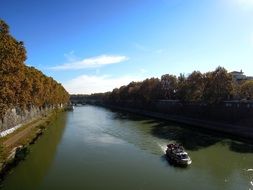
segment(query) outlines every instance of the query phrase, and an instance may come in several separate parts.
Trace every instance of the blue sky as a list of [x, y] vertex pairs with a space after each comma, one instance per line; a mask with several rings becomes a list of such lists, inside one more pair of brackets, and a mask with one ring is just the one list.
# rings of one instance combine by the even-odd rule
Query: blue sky
[[178, 75], [182, 73], [187, 74], [195, 70], [203, 72], [214, 70], [218, 65], [223, 66], [230, 71], [242, 69], [246, 75], [253, 75], [253, 0], [116, 0], [45, 0], [41, 1], [23, 0], [1, 0], [0, 13], [0, 18], [5, 20], [9, 24], [12, 34], [19, 40], [24, 41], [28, 57], [26, 64], [33, 66], [43, 71], [46, 75], [51, 76], [61, 83], [71, 93], [90, 93], [107, 91], [133, 81], [142, 80], [149, 77], [158, 77], [168, 73]]

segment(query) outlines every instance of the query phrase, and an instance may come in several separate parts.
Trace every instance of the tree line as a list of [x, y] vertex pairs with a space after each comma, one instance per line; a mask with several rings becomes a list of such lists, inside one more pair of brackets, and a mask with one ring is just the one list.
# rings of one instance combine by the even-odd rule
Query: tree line
[[187, 76], [181, 74], [178, 77], [174, 75], [168, 74], [162, 75], [161, 78], [150, 78], [140, 82], [132, 82], [128, 85], [113, 89], [113, 91], [104, 93], [93, 94], [89, 96], [90, 97], [85, 96], [86, 99], [99, 99], [105, 101], [117, 102], [120, 101], [145, 101], [145, 102], [157, 100], [178, 100], [184, 102], [204, 102], [210, 104], [217, 104], [223, 101], [230, 100], [253, 100], [253, 80], [247, 80], [239, 82], [235, 79], [233, 77], [224, 67], [219, 67], [212, 72], [202, 73], [198, 71], [194, 71]]
[[56, 82], [52, 77], [48, 77], [34, 67], [30, 67], [25, 65], [26, 55], [26, 50], [22, 41], [18, 41], [10, 34], [9, 30], [9, 26], [2, 20], [0, 20], [0, 117], [2, 117], [7, 110], [12, 108], [17, 107], [24, 109], [29, 108], [32, 106], [41, 107], [52, 105], [57, 105], [63, 103], [67, 103], [69, 100], [69, 93], [65, 90], [61, 84]]

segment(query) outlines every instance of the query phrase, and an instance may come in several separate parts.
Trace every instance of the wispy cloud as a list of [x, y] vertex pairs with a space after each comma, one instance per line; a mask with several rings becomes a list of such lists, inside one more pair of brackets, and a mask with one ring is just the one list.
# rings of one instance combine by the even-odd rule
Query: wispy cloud
[[69, 62], [73, 62], [78, 60], [78, 57], [76, 56], [74, 51], [73, 50], [69, 52], [64, 54], [64, 56], [67, 60]]
[[66, 56], [69, 62], [64, 64], [52, 67], [49, 69], [58, 70], [73, 70], [91, 68], [97, 68], [105, 65], [114, 64], [126, 61], [129, 59], [128, 57], [119, 55], [102, 55], [94, 57], [86, 58], [82, 60], [77, 60], [76, 56], [75, 58], [74, 56], [74, 52], [72, 53], [64, 55]]
[[123, 85], [126, 85], [133, 81], [139, 81], [144, 79], [144, 76], [141, 75], [137, 76], [127, 76], [113, 77], [106, 75], [101, 76], [91, 75], [81, 75], [63, 84], [64, 86], [70, 94], [87, 94], [110, 91], [117, 87], [119, 87]]

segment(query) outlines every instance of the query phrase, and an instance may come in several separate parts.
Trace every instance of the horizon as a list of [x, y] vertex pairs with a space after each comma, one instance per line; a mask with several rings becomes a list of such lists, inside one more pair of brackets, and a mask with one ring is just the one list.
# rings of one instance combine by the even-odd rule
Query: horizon
[[13, 0], [3, 0], [0, 10], [0, 18], [6, 21], [10, 28], [11, 33], [17, 40], [24, 41], [28, 57], [26, 64], [34, 67], [61, 83], [70, 94], [87, 94], [110, 91], [121, 86], [126, 85], [132, 81], [139, 81], [153, 77], [159, 77], [164, 74], [172, 74], [177, 76], [181, 73], [188, 74], [195, 70], [203, 73], [214, 70], [219, 66], [226, 68], [229, 72], [242, 70], [247, 76], [253, 76], [253, 27], [252, 23], [253, 13], [253, 0], [210, 0], [204, 1], [198, 0], [187, 2], [181, 0], [137, 1], [117, 1], [113, 0], [77, 1], [73, 2], [67, 1], [57, 1], [51, 2], [47, 0], [42, 3], [27, 0], [21, 2]]

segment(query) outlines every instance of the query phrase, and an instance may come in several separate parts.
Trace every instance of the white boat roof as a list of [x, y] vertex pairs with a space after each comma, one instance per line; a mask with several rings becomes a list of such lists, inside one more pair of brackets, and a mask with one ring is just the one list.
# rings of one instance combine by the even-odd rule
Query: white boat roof
[[178, 155], [188, 155], [187, 152], [174, 152]]

